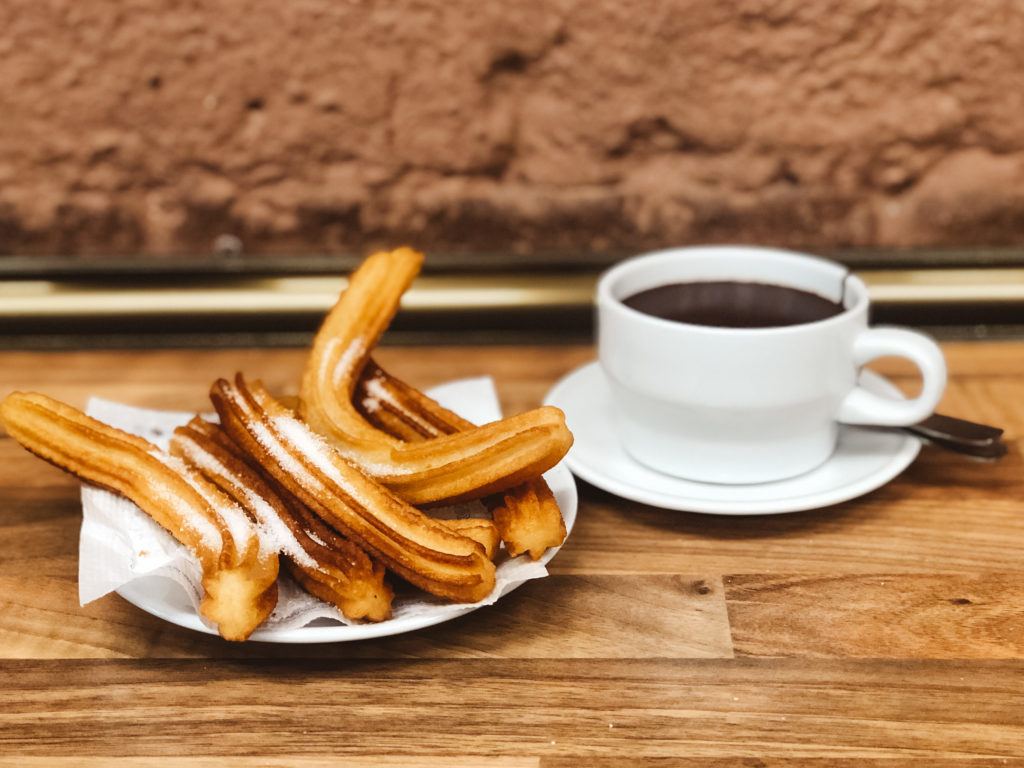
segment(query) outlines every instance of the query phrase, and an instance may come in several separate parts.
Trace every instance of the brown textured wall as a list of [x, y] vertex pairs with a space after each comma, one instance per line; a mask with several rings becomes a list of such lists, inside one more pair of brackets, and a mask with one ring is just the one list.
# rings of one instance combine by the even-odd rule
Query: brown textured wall
[[251, 253], [351, 250], [401, 240], [445, 250], [632, 249], [667, 243], [744, 240], [812, 246], [1024, 243], [1024, 4], [1018, 0], [848, 0], [809, 3], [802, 0], [521, 0], [505, 3], [458, 0], [367, 2], [356, 0], [10, 0], [0, 5], [0, 252], [207, 252], [217, 234], [236, 233]]

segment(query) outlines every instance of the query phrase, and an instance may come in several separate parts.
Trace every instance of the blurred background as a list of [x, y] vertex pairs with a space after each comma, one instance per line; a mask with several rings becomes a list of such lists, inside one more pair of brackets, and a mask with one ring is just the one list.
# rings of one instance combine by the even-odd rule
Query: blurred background
[[592, 277], [613, 261], [642, 250], [695, 243], [751, 243], [791, 247], [832, 256], [867, 274], [883, 317], [935, 327], [947, 335], [1017, 333], [1024, 312], [1024, 6], [1012, 0], [846, 0], [834, 2], [651, 0], [522, 0], [516, 3], [331, 0], [176, 2], [164, 0], [10, 0], [0, 6], [0, 332], [4, 345], [85, 342], [120, 344], [175, 335], [183, 343], [213, 343], [255, 333], [263, 343], [298, 343], [327, 306], [343, 272], [370, 249], [409, 243], [428, 252], [428, 275], [407, 304], [420, 317], [405, 330], [465, 329], [468, 312], [484, 335], [589, 334]]

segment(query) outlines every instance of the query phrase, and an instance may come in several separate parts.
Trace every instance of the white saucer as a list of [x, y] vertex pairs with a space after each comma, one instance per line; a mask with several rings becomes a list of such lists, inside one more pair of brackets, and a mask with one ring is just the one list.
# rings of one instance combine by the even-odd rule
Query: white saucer
[[[545, 402], [563, 409], [575, 441], [565, 460], [574, 474], [599, 488], [627, 499], [672, 510], [730, 515], [764, 515], [816, 509], [858, 497], [884, 485], [909, 466], [920, 450], [920, 440], [900, 431], [841, 425], [837, 450], [825, 464], [801, 476], [777, 482], [746, 485], [725, 485], [695, 482], [668, 476], [637, 463], [622, 447], [614, 428], [610, 391], [598, 362], [591, 362], [565, 376], [548, 394]], [[872, 392], [894, 398], [904, 397], [897, 388], [882, 376], [866, 370], [861, 374], [861, 384]]]

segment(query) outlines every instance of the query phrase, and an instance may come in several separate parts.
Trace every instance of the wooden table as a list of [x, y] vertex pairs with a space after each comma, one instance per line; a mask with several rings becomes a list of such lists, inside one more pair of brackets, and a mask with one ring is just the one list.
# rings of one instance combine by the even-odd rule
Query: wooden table
[[[495, 606], [427, 631], [381, 640], [325, 646], [233, 645], [166, 624], [112, 596], [80, 609], [76, 587], [79, 505], [77, 484], [0, 437], [0, 656], [0, 765], [105, 766], [126, 755], [132, 765], [166, 765], [161, 756], [178, 756], [177, 765], [218, 766], [231, 754], [243, 765], [547, 766], [975, 766], [1024, 765], [1024, 464], [1024, 343], [946, 345], [952, 375], [944, 411], [1006, 427], [1012, 453], [998, 464], [981, 464], [929, 448], [900, 479], [866, 497], [833, 508], [776, 517], [736, 519], [664, 511], [621, 500], [583, 484], [577, 527], [546, 579], [530, 583]], [[293, 391], [304, 353], [299, 350], [0, 353], [0, 395], [13, 388], [37, 389], [80, 405], [92, 394], [146, 406], [199, 410], [211, 378], [241, 369], [280, 390]], [[509, 411], [536, 405], [555, 379], [593, 355], [589, 347], [387, 348], [379, 354], [389, 368], [420, 385], [483, 372], [492, 374]], [[884, 370], [905, 379], [909, 370], [891, 365]]]

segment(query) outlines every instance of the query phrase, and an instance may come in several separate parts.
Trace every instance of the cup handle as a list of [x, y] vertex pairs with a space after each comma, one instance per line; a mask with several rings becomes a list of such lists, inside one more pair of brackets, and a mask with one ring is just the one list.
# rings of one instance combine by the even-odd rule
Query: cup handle
[[944, 392], [947, 376], [946, 365], [941, 351], [935, 342], [924, 334], [897, 328], [871, 328], [862, 332], [855, 340], [853, 352], [854, 363], [859, 368], [873, 359], [884, 356], [899, 356], [911, 360], [919, 368], [923, 382], [922, 390], [919, 396], [910, 400], [897, 400], [876, 395], [859, 386], [853, 389], [840, 405], [837, 420], [844, 423], [886, 426], [909, 426], [925, 419], [933, 413]]

